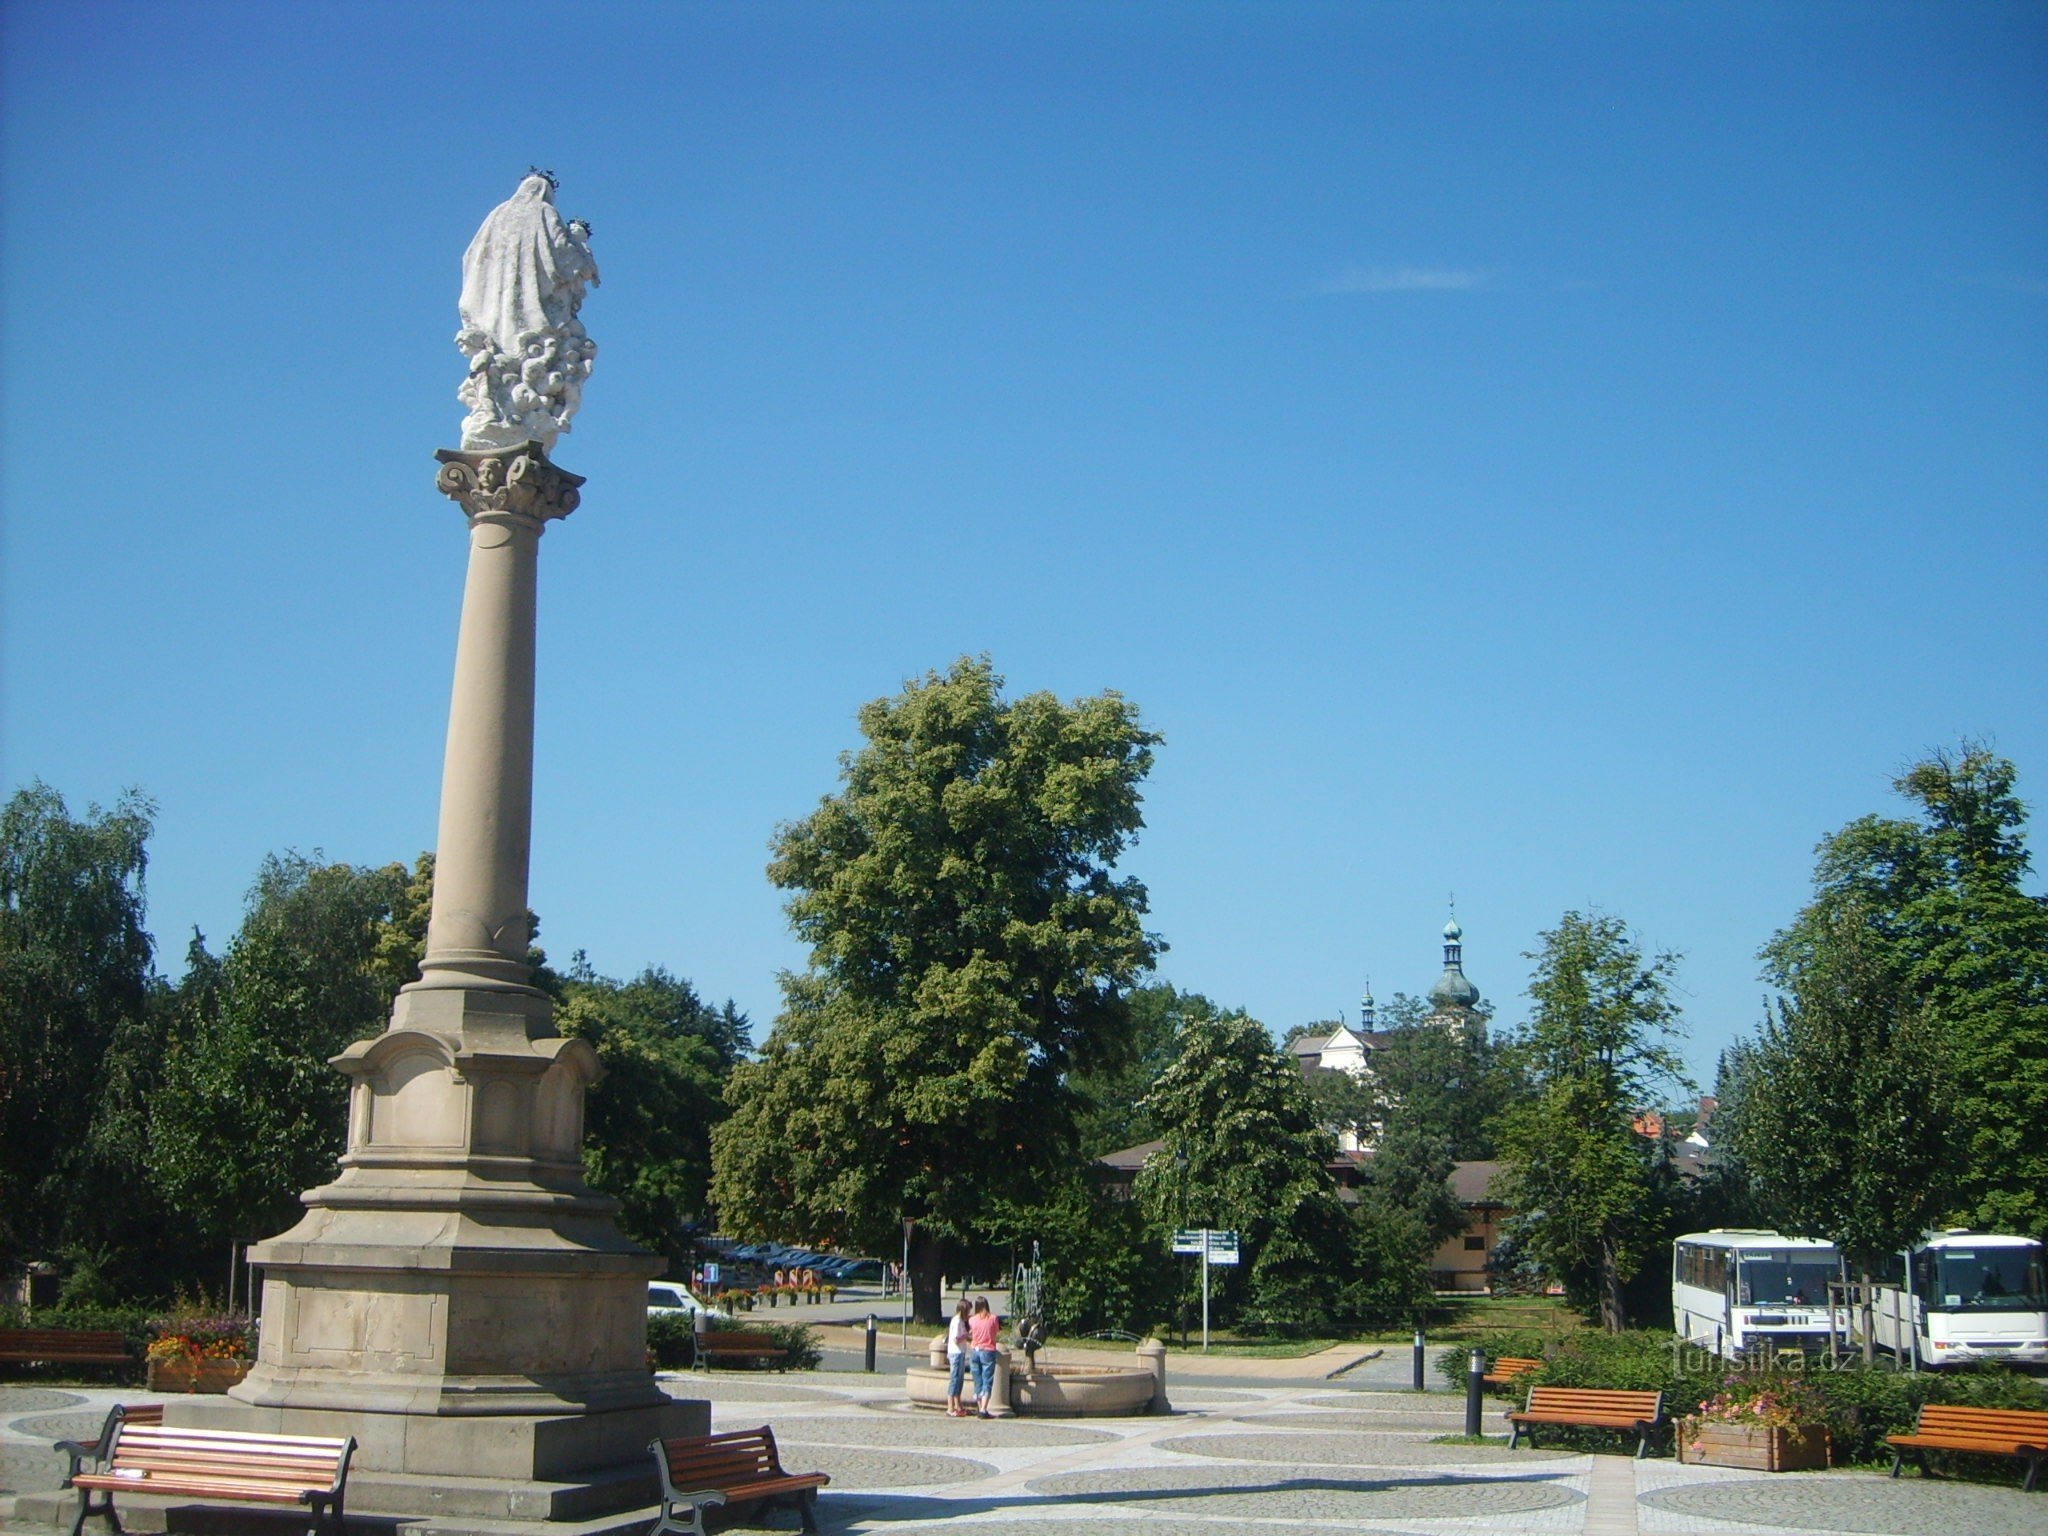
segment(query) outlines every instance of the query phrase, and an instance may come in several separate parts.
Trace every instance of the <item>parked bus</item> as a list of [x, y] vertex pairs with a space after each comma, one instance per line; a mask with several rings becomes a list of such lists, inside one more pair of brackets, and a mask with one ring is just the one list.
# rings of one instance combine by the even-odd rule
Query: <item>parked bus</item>
[[1681, 1339], [1731, 1359], [1756, 1348], [1807, 1350], [1827, 1347], [1829, 1335], [1828, 1282], [1839, 1278], [1840, 1263], [1832, 1244], [1761, 1230], [1719, 1229], [1679, 1237], [1674, 1243], [1672, 1292], [1675, 1329]]
[[[1872, 1333], [1875, 1345], [1906, 1361], [1935, 1367], [1994, 1360], [2035, 1365], [2048, 1364], [2048, 1294], [2041, 1242], [2023, 1237], [1953, 1229], [1932, 1234], [1895, 1257], [1874, 1291]], [[1860, 1342], [1861, 1315], [1852, 1320]]]

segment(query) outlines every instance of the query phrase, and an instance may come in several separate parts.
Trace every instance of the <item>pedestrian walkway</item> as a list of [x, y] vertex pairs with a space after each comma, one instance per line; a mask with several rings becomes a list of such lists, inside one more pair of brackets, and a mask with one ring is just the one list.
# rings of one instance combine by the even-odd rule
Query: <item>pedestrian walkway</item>
[[[955, 1536], [1354, 1536], [1767, 1536], [2048, 1536], [2048, 1494], [2022, 1495], [2015, 1487], [1885, 1477], [1864, 1471], [1767, 1475], [1631, 1458], [1441, 1442], [1462, 1430], [1462, 1401], [1453, 1394], [1389, 1390], [1392, 1381], [1198, 1385], [1168, 1380], [1173, 1414], [1113, 1420], [957, 1420], [905, 1406], [899, 1374], [712, 1372], [668, 1379], [676, 1395], [710, 1398], [715, 1430], [773, 1426], [787, 1467], [831, 1474], [818, 1510], [821, 1530], [839, 1536], [946, 1531]], [[0, 1387], [0, 1529], [10, 1529], [8, 1493], [51, 1484], [62, 1470], [49, 1441], [96, 1431], [108, 1402], [149, 1400], [135, 1391]], [[766, 1524], [732, 1523], [736, 1533], [793, 1529], [786, 1512]], [[1382, 1358], [1360, 1369], [1385, 1379], [1409, 1363]], [[1499, 1406], [1490, 1403], [1488, 1429], [1498, 1429]]]

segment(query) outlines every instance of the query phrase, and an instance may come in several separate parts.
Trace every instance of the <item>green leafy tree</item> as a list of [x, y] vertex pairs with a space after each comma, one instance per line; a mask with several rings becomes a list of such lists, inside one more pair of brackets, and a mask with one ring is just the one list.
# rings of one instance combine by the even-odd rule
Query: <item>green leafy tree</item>
[[1298, 1069], [1276, 1047], [1264, 1027], [1240, 1013], [1189, 1021], [1180, 1033], [1178, 1057], [1157, 1081], [1145, 1104], [1167, 1143], [1139, 1172], [1133, 1191], [1154, 1226], [1223, 1228], [1239, 1233], [1241, 1265], [1212, 1273], [1212, 1314], [1252, 1327], [1291, 1334], [1329, 1327], [1340, 1310], [1342, 1288], [1351, 1282], [1352, 1235], [1329, 1167], [1335, 1142], [1320, 1123]]
[[379, 941], [406, 872], [398, 865], [369, 869], [288, 855], [267, 859], [251, 892], [247, 916], [221, 963], [210, 1005], [194, 1007], [171, 1040], [149, 1127], [150, 1170], [171, 1202], [213, 1240], [248, 1239], [284, 1229], [296, 1212], [299, 1192], [332, 1178], [346, 1133], [346, 1088], [327, 1058], [383, 1027], [391, 1000], [390, 971], [379, 964]]
[[1861, 968], [1881, 967], [1908, 1002], [1922, 1006], [1946, 1071], [1950, 1215], [1971, 1224], [2028, 1233], [2048, 1232], [2048, 1085], [2048, 899], [2027, 892], [2026, 808], [2016, 794], [2015, 766], [1975, 742], [1953, 753], [1937, 751], [1893, 781], [1897, 792], [1916, 806], [1914, 821], [1865, 815], [1823, 841], [1818, 850], [1813, 899], [1764, 951], [1765, 977], [1797, 1001], [1806, 973], [1832, 965], [1844, 923], [1861, 924], [1875, 947]]
[[1517, 1243], [1612, 1332], [1626, 1326], [1625, 1282], [1638, 1270], [1661, 1225], [1654, 1193], [1662, 1148], [1636, 1130], [1637, 1117], [1683, 1080], [1678, 1056], [1666, 1042], [1678, 1031], [1678, 1011], [1668, 995], [1677, 957], [1668, 953], [1645, 958], [1624, 922], [1607, 914], [1568, 911], [1528, 957], [1537, 965], [1529, 990], [1534, 1011], [1515, 1048], [1534, 1094], [1507, 1110], [1500, 1133], [1501, 1193], [1521, 1217]]
[[704, 1213], [709, 1182], [711, 1128], [725, 1113], [722, 1093], [725, 1077], [745, 1035], [745, 1018], [728, 1003], [722, 1012], [704, 1005], [688, 982], [654, 967], [627, 984], [598, 977], [580, 962], [564, 980], [554, 1020], [562, 1033], [590, 1040], [606, 1073], [590, 1092], [586, 1106], [585, 1175], [592, 1186], [619, 1199], [621, 1227], [639, 1243], [665, 1255], [677, 1269], [687, 1268], [693, 1253], [686, 1228]]
[[102, 1098], [104, 1061], [119, 1039], [146, 1020], [153, 946], [144, 928], [144, 878], [155, 807], [138, 793], [129, 792], [109, 811], [92, 805], [81, 819], [72, 817], [60, 793], [39, 781], [13, 795], [0, 813], [0, 1258], [47, 1258], [64, 1239], [63, 1216], [74, 1205], [66, 1192], [79, 1177]]
[[1127, 993], [1153, 962], [1156, 942], [1144, 932], [1145, 888], [1111, 868], [1142, 825], [1139, 791], [1158, 739], [1114, 692], [1065, 704], [1042, 692], [1007, 701], [987, 660], [964, 660], [860, 711], [864, 746], [842, 759], [842, 786], [806, 818], [778, 829], [770, 871], [810, 957], [805, 973], [783, 978], [784, 1006], [757, 1060], [739, 1065], [727, 1086], [731, 1116], [714, 1131], [713, 1199], [727, 1228], [894, 1253], [901, 1220], [913, 1220], [912, 1295], [919, 1320], [936, 1323], [946, 1244], [984, 1236], [988, 1203], [1050, 1187], [1075, 1157], [1077, 1105], [1069, 1076], [1114, 1064], [1129, 1051]]
[[1445, 1139], [1453, 1160], [1491, 1159], [1496, 1153], [1498, 1121], [1506, 1109], [1523, 1091], [1508, 1053], [1485, 1028], [1449, 1029], [1439, 1022], [1427, 1021], [1383, 1030], [1379, 1047], [1372, 1052], [1373, 1086], [1378, 1102], [1370, 1117], [1391, 1128], [1411, 1123]]
[[1370, 1141], [1381, 1114], [1380, 1098], [1373, 1080], [1340, 1068], [1316, 1068], [1305, 1075], [1304, 1084], [1319, 1123], [1334, 1135], [1353, 1130], [1364, 1140]]
[[1779, 1000], [1755, 1039], [1730, 1057], [1733, 1091], [1727, 1135], [1769, 1217], [1790, 1230], [1828, 1237], [1849, 1258], [1864, 1266], [1907, 1245], [1950, 1206], [1956, 1167], [1949, 1146], [1940, 1037], [1925, 1003], [1913, 996], [1859, 903], [1844, 900], [1811, 926], [1790, 996]]
[[1220, 1017], [1222, 1009], [1200, 993], [1183, 992], [1166, 982], [1156, 982], [1134, 987], [1126, 996], [1126, 1037], [1123, 1049], [1069, 1074], [1069, 1084], [1077, 1098], [1076, 1114], [1078, 1145], [1082, 1157], [1091, 1159], [1156, 1138], [1160, 1131], [1143, 1104], [1159, 1076], [1175, 1060], [1177, 1035], [1189, 1020]]

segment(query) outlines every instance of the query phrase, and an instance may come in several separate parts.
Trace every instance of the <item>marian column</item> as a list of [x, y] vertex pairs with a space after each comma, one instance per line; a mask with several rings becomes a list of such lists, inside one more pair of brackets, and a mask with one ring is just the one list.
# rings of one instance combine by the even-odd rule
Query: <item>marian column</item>
[[348, 1144], [337, 1179], [304, 1195], [307, 1214], [292, 1230], [251, 1250], [264, 1272], [260, 1357], [230, 1408], [179, 1407], [178, 1420], [358, 1437], [351, 1509], [489, 1520], [581, 1519], [651, 1501], [650, 1438], [708, 1430], [706, 1405], [670, 1400], [645, 1365], [646, 1284], [664, 1265], [619, 1232], [614, 1202], [582, 1181], [582, 1102], [600, 1067], [588, 1042], [559, 1036], [527, 966], [537, 554], [544, 526], [576, 509], [582, 482], [547, 457], [577, 406], [596, 351], [577, 317], [585, 289], [598, 281], [585, 225], [556, 214], [552, 178], [536, 172], [485, 221], [465, 256], [458, 345], [472, 363], [459, 397], [470, 408], [460, 450], [441, 450], [437, 485], [467, 516], [469, 548], [441, 795], [433, 906], [421, 976], [399, 994], [388, 1030], [333, 1059], [351, 1081]]

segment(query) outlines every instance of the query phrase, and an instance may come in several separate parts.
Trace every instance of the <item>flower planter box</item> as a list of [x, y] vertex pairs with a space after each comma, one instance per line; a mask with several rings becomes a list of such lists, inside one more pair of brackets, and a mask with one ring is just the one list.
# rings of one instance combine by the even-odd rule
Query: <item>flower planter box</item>
[[223, 1394], [244, 1379], [254, 1362], [246, 1359], [207, 1358], [196, 1362], [181, 1359], [148, 1361], [146, 1372], [146, 1386], [149, 1391]]
[[1703, 1424], [1694, 1429], [1681, 1425], [1678, 1438], [1678, 1458], [1681, 1463], [1711, 1465], [1775, 1472], [1780, 1471], [1824, 1469], [1831, 1464], [1830, 1432], [1824, 1427], [1798, 1428], [1747, 1427], [1721, 1424]]

